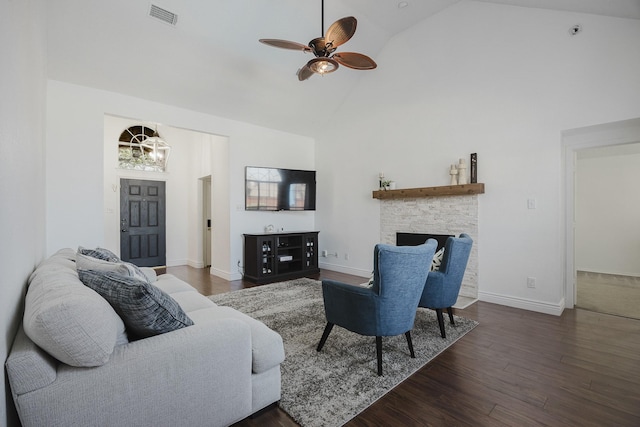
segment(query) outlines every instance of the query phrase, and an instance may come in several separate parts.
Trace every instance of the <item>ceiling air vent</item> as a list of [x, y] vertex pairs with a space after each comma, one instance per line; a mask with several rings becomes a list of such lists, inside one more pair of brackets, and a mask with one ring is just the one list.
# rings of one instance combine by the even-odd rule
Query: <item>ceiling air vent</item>
[[172, 25], [176, 25], [178, 17], [177, 15], [171, 12], [153, 4], [152, 3], [150, 7], [149, 16], [150, 16], [165, 22]]

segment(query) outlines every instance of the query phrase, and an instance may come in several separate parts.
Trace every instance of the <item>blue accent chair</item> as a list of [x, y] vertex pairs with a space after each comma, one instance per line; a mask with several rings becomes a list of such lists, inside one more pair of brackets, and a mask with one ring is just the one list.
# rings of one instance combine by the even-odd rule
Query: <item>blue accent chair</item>
[[330, 280], [322, 280], [322, 286], [325, 312], [327, 323], [321, 339], [317, 347], [317, 352], [321, 350], [335, 324], [358, 334], [376, 337], [376, 346], [378, 375], [382, 375], [382, 337], [405, 334], [411, 357], [415, 358], [410, 332], [413, 327], [417, 308], [437, 245], [435, 239], [429, 239], [426, 243], [418, 246], [394, 246], [383, 244], [377, 244], [374, 249], [374, 261], [373, 282], [370, 287], [352, 285]]
[[446, 338], [443, 315], [442, 309], [447, 309], [451, 325], [455, 324], [453, 316], [452, 307], [455, 303], [458, 297], [463, 278], [471, 251], [473, 241], [467, 234], [461, 233], [459, 238], [449, 237], [445, 243], [445, 247], [443, 256], [439, 271], [431, 271], [428, 276], [425, 285], [419, 304], [419, 307], [434, 309], [436, 312], [442, 338]]

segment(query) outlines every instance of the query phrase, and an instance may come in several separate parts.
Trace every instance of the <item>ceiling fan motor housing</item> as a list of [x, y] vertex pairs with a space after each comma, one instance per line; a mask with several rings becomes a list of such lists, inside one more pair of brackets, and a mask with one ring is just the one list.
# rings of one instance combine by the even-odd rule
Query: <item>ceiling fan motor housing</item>
[[326, 43], [325, 37], [316, 38], [309, 42], [309, 46], [317, 57], [327, 57], [331, 55], [336, 49], [336, 47], [334, 47], [332, 42]]

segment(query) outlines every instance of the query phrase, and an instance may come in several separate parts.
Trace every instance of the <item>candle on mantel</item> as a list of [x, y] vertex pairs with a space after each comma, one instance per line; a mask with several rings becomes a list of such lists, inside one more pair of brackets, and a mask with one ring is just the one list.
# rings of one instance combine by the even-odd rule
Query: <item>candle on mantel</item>
[[450, 185], [456, 185], [458, 184], [457, 179], [458, 171], [455, 164], [451, 164], [450, 173], [449, 171], [450, 177]]

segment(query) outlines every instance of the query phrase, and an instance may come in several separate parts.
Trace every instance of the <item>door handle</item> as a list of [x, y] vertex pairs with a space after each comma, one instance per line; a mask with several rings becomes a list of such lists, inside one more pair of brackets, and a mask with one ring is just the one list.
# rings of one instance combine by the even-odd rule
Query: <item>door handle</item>
[[122, 218], [121, 221], [121, 232], [127, 232], [128, 230], [126, 224], [126, 218]]

